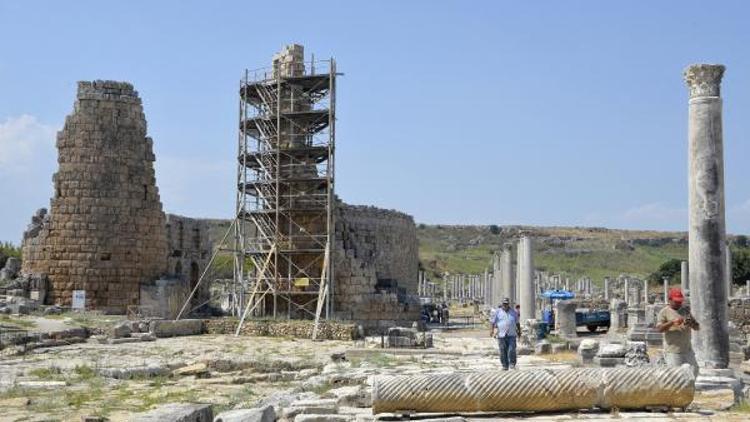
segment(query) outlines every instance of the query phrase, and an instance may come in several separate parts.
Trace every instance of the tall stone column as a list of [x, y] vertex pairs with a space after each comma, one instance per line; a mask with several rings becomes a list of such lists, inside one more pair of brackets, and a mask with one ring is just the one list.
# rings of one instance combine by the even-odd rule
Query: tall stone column
[[688, 262], [686, 261], [681, 261], [681, 290], [682, 288], [684, 294], [688, 294], [689, 292], [689, 275]]
[[515, 278], [513, 270], [512, 253], [512, 245], [509, 243], [504, 244], [501, 259], [501, 267], [502, 275], [501, 279], [502, 285], [501, 291], [502, 293], [501, 300], [507, 297], [512, 301], [514, 300], [515, 294], [514, 282]]
[[520, 295], [519, 297], [520, 289], [520, 272], [519, 265], [514, 264], [514, 268], [513, 272], [514, 276], [513, 289], [512, 288], [513, 294], [511, 298], [512, 303], [516, 304], [520, 304]]
[[560, 337], [568, 339], [576, 337], [576, 317], [575, 313], [576, 307], [576, 302], [569, 300], [559, 300], [556, 305], [555, 320], [558, 330], [558, 334]]
[[489, 278], [489, 271], [485, 270], [483, 286], [483, 293], [484, 291], [483, 301], [485, 304], [489, 303], [489, 292], [490, 284], [488, 276]]
[[729, 241], [726, 244], [726, 253], [725, 255], [726, 259], [725, 263], [726, 269], [726, 278], [727, 294], [728, 298], [732, 298], [732, 261], [731, 250], [729, 246]]
[[491, 305], [494, 307], [499, 306], [503, 296], [502, 281], [503, 275], [504, 277], [502, 266], [502, 251], [495, 254], [493, 263], [494, 267], [492, 284], [492, 290]]
[[442, 297], [443, 303], [447, 303], [448, 298], [447, 296], [448, 282], [445, 276], [443, 278], [442, 293]]
[[668, 298], [669, 282], [668, 278], [665, 277], [663, 280], [663, 285], [664, 295], [663, 293], [664, 299], [664, 303], [668, 303]]
[[629, 278], [625, 276], [624, 283], [624, 299], [627, 305], [630, 306], [631, 302], [630, 293], [630, 287]]
[[604, 282], [604, 298], [605, 300], [609, 301], [610, 297], [609, 292], [609, 283], [610, 281], [609, 277], [605, 277]]
[[522, 237], [519, 242], [518, 252], [519, 256], [518, 266], [519, 270], [519, 290], [521, 313], [520, 320], [533, 319], [536, 315], [536, 307], [534, 281], [534, 271], [532, 245], [530, 237]]
[[690, 66], [683, 73], [689, 89], [689, 123], [688, 127], [689, 147], [689, 276], [692, 312], [701, 327], [693, 337], [693, 343], [699, 363], [707, 368], [726, 368], [729, 361], [729, 344], [727, 324], [726, 249], [723, 147], [722, 122], [722, 101], [720, 95], [720, 84], [725, 68], [721, 65], [698, 64]]

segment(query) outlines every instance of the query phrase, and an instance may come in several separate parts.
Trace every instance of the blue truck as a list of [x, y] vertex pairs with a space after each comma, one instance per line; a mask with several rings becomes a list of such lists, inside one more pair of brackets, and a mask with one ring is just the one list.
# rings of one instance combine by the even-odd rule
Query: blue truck
[[[610, 312], [605, 310], [576, 309], [576, 326], [585, 326], [591, 333], [595, 332], [601, 327], [609, 328], [610, 324]], [[542, 293], [542, 297], [549, 300], [550, 308], [543, 310], [543, 321], [546, 325], [546, 332], [549, 333], [554, 326], [555, 319], [554, 312], [551, 305], [554, 300], [566, 300], [575, 298], [575, 293], [565, 290], [549, 290]]]

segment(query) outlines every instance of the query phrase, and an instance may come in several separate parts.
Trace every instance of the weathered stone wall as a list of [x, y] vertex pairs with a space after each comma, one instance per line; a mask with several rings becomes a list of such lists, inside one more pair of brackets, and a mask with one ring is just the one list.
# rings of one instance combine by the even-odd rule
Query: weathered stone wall
[[401, 288], [405, 288], [408, 294], [416, 294], [418, 279], [418, 242], [416, 234], [416, 226], [412, 217], [404, 213], [392, 210], [386, 210], [370, 206], [357, 206], [340, 203], [337, 209], [336, 236], [337, 246], [339, 241], [348, 254], [353, 255], [367, 265], [374, 266], [378, 279], [396, 281]]
[[750, 337], [750, 297], [743, 297], [729, 300], [729, 319], [740, 332], [744, 334], [745, 338]]
[[334, 308], [337, 318], [356, 321], [368, 331], [382, 331], [394, 325], [408, 325], [419, 319], [420, 306], [417, 298], [418, 268], [418, 244], [415, 225], [412, 217], [400, 212], [364, 206], [355, 206], [338, 203], [336, 211], [335, 245], [333, 258], [335, 279], [334, 284]]
[[169, 252], [167, 267], [167, 273], [176, 278], [186, 281], [192, 289], [195, 285], [210, 259], [212, 245], [209, 238], [208, 225], [205, 221], [167, 213], [166, 220], [166, 229]]
[[49, 216], [38, 212], [23, 241], [23, 272], [47, 274], [51, 283], [50, 302], [70, 305], [72, 290], [85, 290], [87, 307], [123, 312], [128, 305], [138, 305], [140, 284], [158, 278], [167, 268], [167, 241], [164, 215], [155, 181], [153, 143], [146, 135], [147, 131], [141, 100], [131, 84], [111, 81], [80, 82], [73, 113], [67, 116], [63, 130], [57, 133], [57, 141], [59, 169], [53, 178], [54, 190]]
[[[172, 319], [176, 318], [189, 296], [191, 291], [189, 284], [183, 279], [159, 279], [149, 283], [142, 284], [140, 288], [140, 314], [145, 317], [159, 317], [168, 319]], [[191, 306], [186, 312], [193, 308]]]
[[[165, 270], [169, 277], [142, 284], [140, 294], [141, 311], [144, 315], [174, 318], [178, 315], [184, 304], [199, 280], [209, 262], [212, 249], [212, 244], [209, 238], [209, 229], [206, 221], [167, 213], [166, 220], [166, 229], [168, 248], [167, 268]], [[198, 288], [185, 312], [189, 312], [205, 303], [210, 297], [210, 283], [204, 281]]]
[[[290, 337], [299, 338], [312, 338], [312, 333], [314, 322], [310, 320], [261, 320], [245, 319], [240, 334], [250, 336]], [[351, 340], [356, 338], [357, 334], [355, 325], [351, 323], [343, 323], [328, 321], [320, 321], [317, 338], [329, 340]], [[235, 334], [238, 322], [237, 318], [205, 319], [206, 332], [210, 334]]]

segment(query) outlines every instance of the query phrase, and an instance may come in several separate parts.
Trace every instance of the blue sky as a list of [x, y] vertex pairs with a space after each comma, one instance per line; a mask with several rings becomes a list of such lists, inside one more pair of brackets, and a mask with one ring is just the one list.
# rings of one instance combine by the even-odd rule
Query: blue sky
[[413, 1], [331, 2], [320, 0], [275, 2], [132, 1], [128, 2], [0, 1], [0, 240], [18, 241], [35, 208], [48, 206], [55, 163], [54, 135], [72, 110], [77, 80], [110, 79], [131, 81], [141, 94], [157, 158], [157, 179], [166, 211], [201, 217], [230, 217], [233, 207], [234, 150], [237, 137], [237, 82], [244, 68], [264, 67], [284, 44], [298, 42], [317, 57], [335, 56], [344, 75], [339, 81], [337, 136], [337, 192], [346, 202], [398, 209], [414, 215], [418, 222], [452, 224], [588, 225], [621, 228], [685, 230], [687, 223], [687, 94], [681, 71], [694, 62], [724, 63], [728, 68], [723, 82], [727, 217], [730, 232], [750, 232], [750, 185], [745, 166], [750, 153], [750, 25], [750, 3], [739, 1], [602, 2], [598, 1]]

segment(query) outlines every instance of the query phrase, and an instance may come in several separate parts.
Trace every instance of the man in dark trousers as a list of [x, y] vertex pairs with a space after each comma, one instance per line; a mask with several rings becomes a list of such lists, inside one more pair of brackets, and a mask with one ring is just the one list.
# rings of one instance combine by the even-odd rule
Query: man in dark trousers
[[501, 364], [504, 370], [515, 369], [516, 365], [516, 345], [518, 314], [510, 306], [510, 302], [509, 298], [504, 298], [499, 308], [492, 314], [490, 319], [491, 331], [491, 337], [497, 338]]

